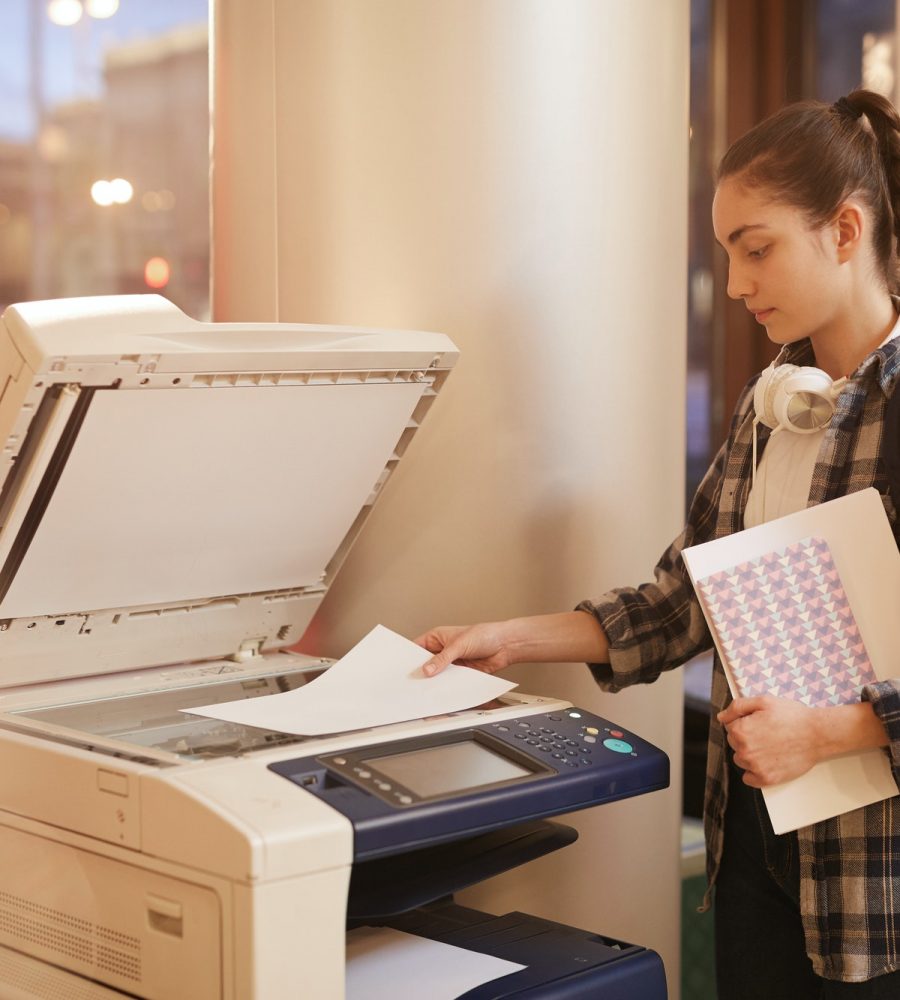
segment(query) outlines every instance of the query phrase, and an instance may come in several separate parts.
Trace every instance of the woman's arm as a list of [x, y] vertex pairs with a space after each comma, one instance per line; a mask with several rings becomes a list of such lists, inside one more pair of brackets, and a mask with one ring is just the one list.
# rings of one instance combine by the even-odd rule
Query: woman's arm
[[743, 782], [753, 787], [762, 787], [783, 782], [801, 775], [822, 760], [849, 752], [887, 746], [889, 741], [886, 729], [868, 701], [835, 706], [811, 708], [793, 700], [764, 696], [736, 699], [717, 717], [726, 728], [729, 742], [735, 752], [734, 762], [745, 771]]
[[426, 675], [433, 676], [455, 661], [491, 673], [520, 662], [607, 662], [608, 646], [605, 634], [596, 619], [586, 612], [573, 611], [554, 614], [518, 618], [469, 626], [441, 626], [419, 637], [416, 641], [436, 655], [422, 667]]

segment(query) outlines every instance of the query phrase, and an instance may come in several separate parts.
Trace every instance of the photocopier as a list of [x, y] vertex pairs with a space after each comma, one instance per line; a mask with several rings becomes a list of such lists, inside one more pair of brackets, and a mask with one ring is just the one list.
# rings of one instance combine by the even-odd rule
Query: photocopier
[[[518, 963], [521, 968], [463, 993], [470, 1000], [505, 998], [656, 1000], [667, 996], [662, 962], [652, 950], [519, 913], [492, 915], [454, 903], [454, 891], [572, 842], [575, 832], [548, 817], [666, 787], [669, 760], [642, 738], [564, 701], [513, 692], [478, 708], [364, 730], [305, 738], [186, 714], [193, 707], [296, 690], [323, 675], [331, 661], [294, 652], [342, 561], [458, 358], [453, 343], [443, 334], [290, 324], [231, 324], [194, 321], [160, 295], [64, 299], [9, 306], [0, 326], [0, 997], [69, 1000], [134, 997], [161, 1000], [342, 1000], [348, 932], [379, 927]], [[440, 997], [442, 988], [423, 974], [388, 988], [374, 982], [358, 996]]]

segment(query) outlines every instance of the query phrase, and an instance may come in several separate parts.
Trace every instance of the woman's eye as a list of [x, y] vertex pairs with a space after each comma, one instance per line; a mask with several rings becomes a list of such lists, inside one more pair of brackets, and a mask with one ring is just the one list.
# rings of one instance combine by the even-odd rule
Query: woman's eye
[[762, 259], [767, 253], [769, 248], [770, 247], [766, 246], [764, 247], [748, 251], [748, 256], [753, 259]]

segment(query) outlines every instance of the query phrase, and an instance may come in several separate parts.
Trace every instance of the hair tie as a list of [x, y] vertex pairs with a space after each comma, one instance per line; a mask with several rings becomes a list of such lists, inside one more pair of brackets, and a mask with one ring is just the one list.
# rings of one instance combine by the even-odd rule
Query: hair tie
[[862, 116], [863, 112], [857, 108], [845, 97], [840, 97], [833, 105], [837, 112], [854, 120], [858, 119]]

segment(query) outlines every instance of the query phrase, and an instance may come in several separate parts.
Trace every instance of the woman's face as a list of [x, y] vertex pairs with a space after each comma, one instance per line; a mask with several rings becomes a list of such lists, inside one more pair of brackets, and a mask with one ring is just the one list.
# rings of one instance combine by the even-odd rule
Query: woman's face
[[775, 344], [787, 344], [803, 338], [820, 336], [836, 323], [842, 296], [842, 273], [838, 247], [840, 235], [836, 224], [812, 229], [800, 209], [771, 199], [764, 188], [748, 187], [732, 176], [719, 185], [713, 204], [713, 224], [716, 237], [727, 253], [729, 262], [728, 295], [742, 300]]

